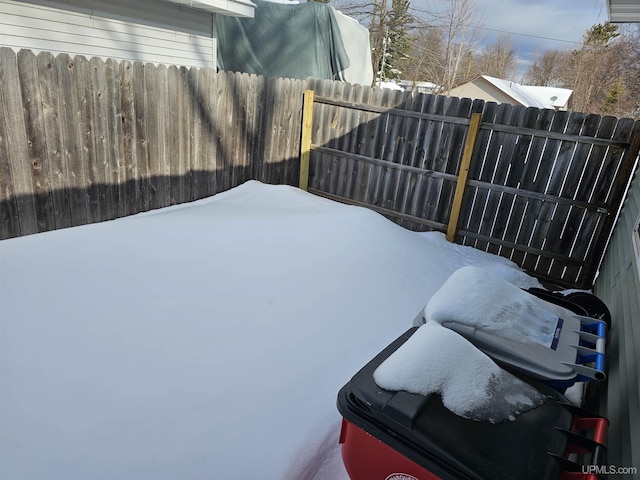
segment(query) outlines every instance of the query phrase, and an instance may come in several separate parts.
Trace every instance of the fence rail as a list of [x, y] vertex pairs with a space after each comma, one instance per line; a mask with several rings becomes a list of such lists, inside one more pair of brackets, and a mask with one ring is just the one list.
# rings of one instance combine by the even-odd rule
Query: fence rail
[[[264, 182], [297, 185], [308, 160], [308, 190], [335, 200], [370, 207], [411, 230], [447, 230], [453, 223], [454, 241], [510, 258], [534, 275], [559, 285], [590, 288], [640, 148], [640, 124], [628, 119], [515, 107], [465, 99], [408, 93], [312, 79], [304, 81], [198, 69], [53, 55], [0, 48], [0, 239], [107, 220], [209, 196], [253, 178]], [[456, 196], [470, 121], [474, 113], [482, 115], [476, 140], [472, 142], [467, 178]], [[303, 104], [306, 89], [314, 90], [312, 106]]]

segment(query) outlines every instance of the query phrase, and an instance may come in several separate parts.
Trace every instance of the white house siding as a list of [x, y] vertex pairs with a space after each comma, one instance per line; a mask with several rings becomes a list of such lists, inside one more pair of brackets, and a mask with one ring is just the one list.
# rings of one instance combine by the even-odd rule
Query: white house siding
[[452, 89], [446, 93], [448, 96], [464, 98], [481, 99], [489, 102], [504, 103], [514, 105], [519, 105], [519, 103], [499, 90], [495, 87], [481, 80], [476, 82], [468, 82]]
[[17, 50], [24, 49], [79, 55], [163, 64], [216, 68], [216, 42], [214, 13], [190, 8], [178, 4], [155, 0], [76, 0], [58, 1], [44, 0], [22, 1], [0, 0], [0, 45]]
[[[611, 421], [608, 438], [608, 463], [618, 466], [637, 468], [640, 476], [640, 268], [638, 255], [634, 246], [633, 231], [637, 226], [640, 210], [640, 174], [638, 170], [616, 226], [593, 292], [608, 305], [612, 315], [612, 324], [607, 345], [608, 377], [607, 384], [598, 390], [601, 413]], [[640, 478], [636, 475], [628, 474], [614, 477], [621, 480]]]

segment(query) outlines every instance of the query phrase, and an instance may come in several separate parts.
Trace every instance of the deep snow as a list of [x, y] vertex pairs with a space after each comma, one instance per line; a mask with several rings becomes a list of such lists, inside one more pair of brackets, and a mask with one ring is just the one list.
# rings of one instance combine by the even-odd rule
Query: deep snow
[[338, 447], [340, 416], [335, 406], [338, 389], [378, 352], [412, 325], [414, 317], [454, 271], [466, 265], [477, 265], [522, 288], [539, 284], [506, 259], [447, 242], [441, 233], [411, 233], [372, 211], [325, 200], [291, 187], [267, 185], [252, 181], [214, 197], [118, 220], [1, 241], [0, 250], [0, 479], [188, 479], [235, 478], [345, 480]]
[[432, 320], [423, 325], [402, 345], [385, 360], [374, 372], [374, 379], [377, 385], [386, 390], [395, 391], [402, 390], [426, 396], [435, 393], [441, 395], [443, 405], [455, 414], [468, 419], [497, 423], [515, 420], [518, 415], [542, 404], [545, 398], [542, 393], [497, 365], [491, 358], [478, 349], [462, 336]]
[[[549, 348], [551, 344], [559, 316], [571, 313], [560, 307], [540, 299], [518, 288], [511, 283], [484, 269], [473, 266], [466, 266], [453, 273], [442, 286], [429, 300], [425, 308], [424, 319], [434, 321], [446, 326], [450, 322], [471, 326], [496, 336], [526, 343], [537, 343]], [[461, 290], [465, 296], [465, 302], [458, 301]]]

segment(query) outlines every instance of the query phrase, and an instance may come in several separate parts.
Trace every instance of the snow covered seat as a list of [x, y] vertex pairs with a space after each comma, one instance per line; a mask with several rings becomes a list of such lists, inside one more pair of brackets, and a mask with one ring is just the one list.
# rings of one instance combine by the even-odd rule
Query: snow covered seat
[[457, 270], [430, 299], [425, 308], [414, 321], [416, 325], [433, 321], [457, 332], [495, 360], [538, 379], [549, 382], [557, 388], [565, 388], [578, 381], [604, 380], [606, 376], [604, 372], [606, 323], [600, 320], [575, 314], [567, 309], [541, 299], [522, 290], [498, 276], [480, 268], [468, 266]]

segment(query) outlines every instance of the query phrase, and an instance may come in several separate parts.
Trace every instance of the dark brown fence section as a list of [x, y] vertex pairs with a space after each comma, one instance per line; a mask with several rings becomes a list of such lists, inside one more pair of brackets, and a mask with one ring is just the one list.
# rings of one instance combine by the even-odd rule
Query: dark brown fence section
[[315, 95], [309, 191], [367, 206], [388, 216], [407, 228], [418, 230], [435, 229], [446, 230], [470, 116], [474, 111], [481, 111], [483, 102], [441, 96], [419, 95], [385, 89], [375, 89], [323, 81], [312, 83]]
[[640, 124], [633, 120], [537, 109], [513, 108], [507, 113], [494, 105], [487, 104], [473, 161], [458, 231], [462, 243], [510, 258], [518, 265], [544, 279], [564, 285], [588, 288], [592, 285], [637, 158]]
[[312, 83], [315, 94], [310, 161], [309, 190], [336, 200], [370, 207], [408, 228], [416, 230], [446, 230], [450, 219], [463, 149], [472, 113], [481, 113], [481, 125], [474, 145], [469, 174], [457, 227], [456, 242], [507, 257], [545, 281], [564, 286], [590, 288], [594, 279], [640, 147], [640, 122], [572, 112], [559, 112], [427, 95], [419, 95], [318, 81]]
[[190, 69], [78, 57], [21, 51], [17, 54], [10, 49], [0, 47], [0, 239], [107, 220], [139, 212], [202, 198], [230, 188], [250, 179], [273, 183], [297, 183], [302, 100], [306, 81], [273, 79], [194, 68]]

